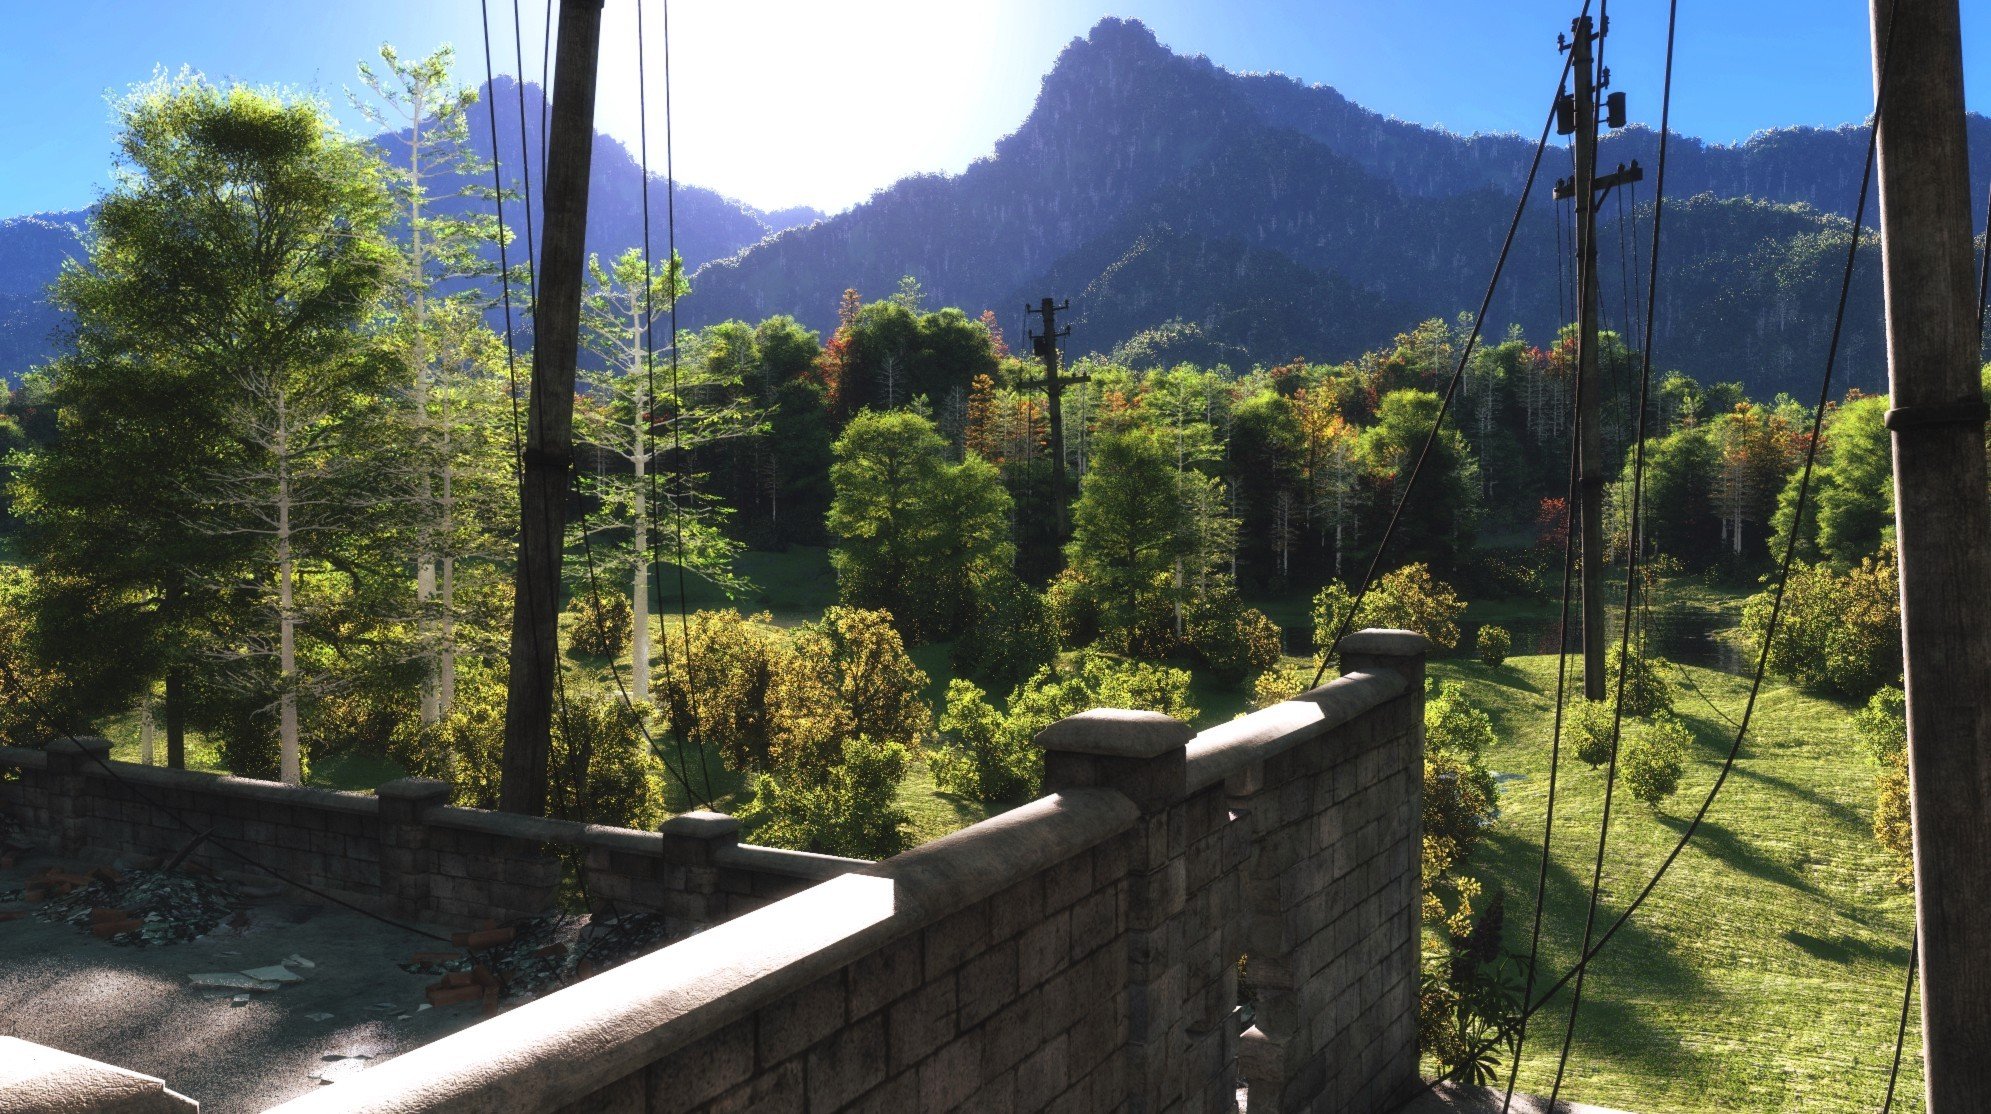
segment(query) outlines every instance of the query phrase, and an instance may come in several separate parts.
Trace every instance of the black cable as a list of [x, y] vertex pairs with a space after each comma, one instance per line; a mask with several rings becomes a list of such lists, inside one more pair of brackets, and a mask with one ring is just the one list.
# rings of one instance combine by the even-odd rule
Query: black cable
[[[1795, 556], [1798, 527], [1808, 503], [1821, 427], [1837, 357], [1876, 156], [1877, 126], [1891, 67], [1893, 34], [1900, 0], [1891, 0], [1888, 36], [1885, 40], [1864, 172], [1858, 198], [1820, 393], [1799, 486], [1792, 529], [1783, 555], [1761, 651], [1736, 737], [1714, 782], [1689, 825], [1633, 900], [1577, 962], [1514, 1021], [1500, 1027], [1493, 1038], [1478, 1045], [1473, 1054], [1481, 1054], [1505, 1038], [1508, 1029], [1536, 1013], [1596, 958], [1650, 896], [1694, 837], [1733, 769], [1746, 735], [1767, 669], [1767, 659], [1778, 628], [1789, 572]], [[1438, 1082], [1433, 1079], [1405, 1100], [1406, 1105]], [[1658, 235], [1658, 220], [1655, 216], [1655, 242]]]
[[1558, 95], [1551, 103], [1531, 164], [1486, 289], [1454, 371], [1442, 397], [1440, 408], [1396, 503], [1358, 589], [1329, 646], [1320, 649], [1320, 662], [1309, 688], [1318, 687], [1336, 647], [1348, 631], [1374, 581], [1375, 575], [1406, 505], [1442, 431], [1444, 419], [1457, 392], [1502, 275], [1533, 188], [1556, 116], [1561, 87], [1571, 69], [1572, 59], [1566, 56], [1557, 85]]
[[[1612, 730], [1604, 797], [1581, 952], [1589, 951], [1601, 890], [1601, 876], [1605, 860], [1622, 736], [1626, 680], [1632, 668], [1630, 642], [1642, 555], [1640, 538], [1652, 361], [1650, 335], [1656, 304], [1657, 282], [1648, 283], [1645, 332], [1648, 340], [1643, 349], [1635, 435], [1625, 594], [1620, 635], [1618, 679], [1615, 688]], [[1657, 271], [1659, 234], [1663, 214], [1668, 135], [1670, 131], [1670, 98], [1677, 0], [1670, 0], [1667, 56], [1662, 95], [1662, 123], [1656, 185], [1653, 250], [1649, 261]], [[1549, 1098], [1549, 1108], [1554, 1110], [1565, 1075], [1584, 990], [1586, 967], [1577, 973], [1556, 1072]], [[1619, 196], [1621, 275], [1623, 279], [1623, 196]]]
[[551, 33], [553, 25], [554, 0], [546, 0], [542, 44], [541, 91], [541, 112], [539, 146], [541, 179], [544, 183], [547, 158], [547, 144], [548, 112], [550, 100], [550, 89]]
[[1991, 293], [1991, 187], [1987, 187], [1987, 196], [1985, 226], [1985, 235], [1986, 247], [1980, 262], [1980, 276], [1977, 312], [1978, 343], [1980, 358], [1982, 353], [1982, 345], [1986, 316], [1987, 295]]
[[1898, 1078], [1918, 967], [1919, 943], [1919, 932], [1911, 933], [1911, 946], [1907, 965], [1908, 973], [1901, 1004], [1896, 1040], [1881, 1114], [1890, 1114]]
[[[678, 343], [678, 301], [673, 274], [672, 296], [668, 302], [671, 364], [670, 369], [674, 410], [671, 426], [674, 456], [678, 465], [678, 492], [672, 503], [676, 553], [676, 579], [680, 598], [679, 619], [685, 659], [684, 672], [687, 679], [687, 696], [693, 723], [697, 724], [696, 689], [691, 668], [692, 651], [688, 623], [688, 597], [683, 517], [683, 504], [689, 493], [690, 467], [682, 441], [683, 401], [680, 384], [680, 347]], [[671, 48], [669, 24], [669, 0], [663, 0], [662, 9], [666, 184], [666, 216], [667, 246], [672, 269], [679, 267], [676, 245], [675, 217], [674, 127], [672, 113]], [[711, 793], [710, 771], [703, 746], [697, 746], [708, 799]], [[639, 51], [642, 35], [641, 0], [637, 0]], [[644, 94], [639, 85], [639, 113]], [[646, 259], [648, 212], [646, 203]]]
[[[528, 268], [528, 289], [535, 326], [535, 345], [536, 349], [537, 275], [535, 255], [536, 237], [533, 214], [532, 170], [526, 120], [526, 102], [524, 88], [523, 42], [521, 29], [519, 0], [512, 0], [515, 41], [515, 66], [517, 73], [515, 84], [519, 112], [518, 131], [520, 138], [519, 161], [522, 167], [523, 198], [526, 230], [525, 240]], [[500, 161], [497, 153], [494, 148], [494, 161]], [[547, 95], [542, 89], [542, 104]]]
[[[1538, 965], [1558, 782], [1560, 747], [1564, 717], [1567, 670], [1569, 624], [1575, 562], [1575, 533], [1571, 513], [1576, 503], [1580, 469], [1579, 441], [1573, 419], [1570, 424], [1569, 478], [1564, 510], [1564, 544], [1561, 604], [1558, 631], [1557, 679], [1551, 743], [1551, 761], [1541, 851], [1522, 1003], [1526, 1003], [1532, 995]], [[1520, 1061], [1526, 1038], [1526, 1020], [1524, 1016], [1517, 1032], [1500, 1114], [1507, 1114], [1516, 1086]], [[1572, 405], [1579, 410], [1582, 402], [1580, 380]]]

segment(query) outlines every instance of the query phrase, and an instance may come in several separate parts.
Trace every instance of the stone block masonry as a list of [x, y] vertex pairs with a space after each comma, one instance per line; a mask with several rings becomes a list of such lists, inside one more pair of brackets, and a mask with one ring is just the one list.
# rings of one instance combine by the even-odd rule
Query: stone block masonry
[[[1240, 1075], [1249, 1085], [1252, 1112], [1360, 1114], [1391, 1109], [1414, 1091], [1424, 639], [1410, 633], [1365, 631], [1343, 642], [1346, 675], [1317, 691], [1199, 734], [1161, 715], [1100, 709], [1062, 721], [1044, 731], [1045, 794], [1026, 805], [880, 863], [854, 868], [618, 968], [614, 978], [586, 980], [284, 1106], [284, 1114], [409, 1111], [633, 1112], [1046, 1111], [1190, 1114], [1235, 1110]], [[698, 819], [712, 849], [660, 857], [707, 897], [730, 892], [709, 865], [743, 853], [715, 818]], [[1236, 981], [1243, 956], [1258, 997], [1254, 1025], [1240, 1033]]]
[[372, 796], [109, 761], [109, 741], [87, 738], [57, 740], [42, 748], [0, 747], [0, 798], [0, 808], [59, 854], [108, 860], [128, 854], [170, 857], [207, 832], [189, 858], [214, 870], [250, 870], [231, 848], [303, 885], [369, 910], [434, 926], [461, 928], [544, 913], [554, 906], [565, 856], [584, 863], [590, 898], [603, 910], [664, 912], [687, 930], [704, 928], [869, 863], [739, 844], [737, 821], [719, 814], [693, 813], [672, 818], [654, 833], [447, 806], [447, 785], [415, 777], [387, 782]]

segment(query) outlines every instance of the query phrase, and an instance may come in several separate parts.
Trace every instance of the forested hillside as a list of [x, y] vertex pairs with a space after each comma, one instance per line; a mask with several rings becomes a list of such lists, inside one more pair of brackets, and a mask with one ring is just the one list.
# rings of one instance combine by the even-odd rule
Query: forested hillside
[[[785, 313], [824, 331], [834, 326], [834, 291], [852, 287], [874, 298], [911, 273], [942, 303], [994, 309], [1013, 328], [1021, 301], [1049, 294], [1074, 298], [1075, 350], [1107, 352], [1153, 328], [1239, 367], [1288, 359], [1344, 360], [1431, 315], [1450, 316], [1476, 306], [1525, 173], [1533, 137], [1462, 136], [1386, 118], [1353, 104], [1332, 89], [1276, 75], [1237, 75], [1166, 49], [1141, 23], [1107, 18], [1062, 54], [1024, 124], [960, 176], [908, 178], [855, 209], [704, 268], [684, 309], [697, 322]], [[1713, 196], [1674, 210], [1662, 270], [1662, 306], [1673, 304], [1656, 345], [1666, 361], [1702, 378], [1738, 379], [1764, 397], [1797, 386], [1818, 366], [1835, 283], [1817, 267], [1820, 250], [1842, 241], [1855, 195], [1864, 133], [1854, 127], [1779, 129], [1732, 147], [1675, 137], [1669, 194]], [[1555, 328], [1559, 254], [1547, 186], [1568, 167], [1561, 155], [1547, 161], [1492, 320], [1544, 334]], [[1650, 180], [1636, 196], [1611, 199], [1602, 233], [1604, 274], [1639, 273], [1649, 240]], [[1878, 301], [1856, 297], [1844, 370], [1851, 384], [1880, 388]], [[1636, 125], [1603, 141], [1602, 160], [1655, 162], [1656, 135]], [[1604, 292], [1610, 318], [1632, 303], [1612, 281]], [[1876, 282], [1878, 247], [1863, 265], [1863, 282]], [[1978, 177], [1991, 182], [1991, 154], [1983, 154]], [[1991, 152], [1991, 121], [1973, 120], [1984, 136]]]

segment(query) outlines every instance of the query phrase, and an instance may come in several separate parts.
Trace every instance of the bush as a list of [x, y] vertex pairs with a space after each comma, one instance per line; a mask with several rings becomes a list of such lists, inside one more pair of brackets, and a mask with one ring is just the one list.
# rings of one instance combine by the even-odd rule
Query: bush
[[1649, 722], [1638, 726], [1625, 741], [1620, 764], [1626, 787], [1633, 797], [1656, 809], [1661, 801], [1677, 792], [1686, 756], [1692, 744], [1692, 735], [1686, 725], [1670, 714], [1660, 713]]
[[1013, 799], [1035, 788], [1041, 778], [1041, 755], [1032, 744], [1031, 733], [1011, 729], [1005, 718], [987, 702], [985, 692], [971, 682], [957, 678], [949, 684], [940, 730], [943, 744], [928, 752], [928, 762], [940, 791], [987, 803]]
[[1281, 631], [1262, 611], [1244, 605], [1234, 585], [1226, 581], [1212, 587], [1191, 609], [1185, 625], [1185, 638], [1190, 648], [1220, 680], [1233, 684], [1275, 665], [1280, 659]]
[[1507, 630], [1497, 625], [1488, 625], [1480, 628], [1476, 641], [1477, 649], [1482, 659], [1491, 667], [1498, 668], [1504, 663], [1511, 650], [1511, 636]]
[[[1840, 577], [1829, 565], [1796, 563], [1789, 576], [1775, 640], [1770, 647], [1768, 670], [1807, 686], [1829, 690], [1862, 699], [1882, 686], [1898, 682], [1901, 675], [1898, 584], [1892, 551], [1886, 549]], [[1749, 598], [1744, 605], [1742, 625], [1760, 653], [1776, 595], [1774, 586]]]
[[1496, 815], [1496, 788], [1490, 772], [1480, 763], [1468, 757], [1441, 750], [1427, 751], [1424, 763], [1422, 816], [1424, 845], [1424, 874], [1427, 890], [1471, 853]]
[[[584, 694], [568, 682], [566, 700], [556, 705], [550, 746], [548, 812], [555, 818], [653, 831], [668, 814], [662, 778], [666, 772], [643, 735], [640, 717], [648, 712], [648, 705], [628, 706], [617, 692]], [[464, 807], [496, 809], [500, 796], [506, 692], [502, 675], [489, 668], [460, 672], [455, 700], [439, 720], [427, 725], [406, 721], [393, 737], [393, 757], [413, 775], [449, 782], [452, 803]]]
[[1873, 825], [1876, 840], [1889, 854], [1894, 864], [1893, 879], [1900, 886], [1912, 888], [1914, 883], [1914, 863], [1907, 763], [1905, 750], [1885, 765], [1877, 778], [1876, 787], [1877, 804]]
[[1875, 840], [1893, 861], [1892, 879], [1904, 888], [1913, 886], [1913, 848], [1906, 746], [1905, 697], [1901, 689], [1889, 687], [1878, 690], [1854, 716], [1856, 736], [1879, 768], [1876, 778], [1876, 804], [1873, 826]]
[[729, 608], [696, 612], [688, 621], [689, 651], [667, 636], [665, 643], [680, 667], [665, 670], [660, 688], [670, 729], [678, 738], [704, 746], [714, 746], [733, 769], [744, 772], [766, 769], [777, 728], [779, 680], [793, 671], [795, 656], [787, 634], [772, 626], [771, 615], [763, 614], [748, 618]]
[[1901, 688], [1887, 687], [1875, 692], [1866, 705], [1853, 715], [1856, 737], [1876, 764], [1886, 766], [1904, 757], [1906, 744], [1905, 696]]
[[1565, 722], [1565, 735], [1575, 740], [1575, 756], [1594, 769], [1608, 762], [1611, 756], [1615, 715], [1613, 702], [1609, 700], [1596, 701], [1582, 700], [1572, 705]]
[[1445, 751], [1475, 762], [1479, 761], [1496, 740], [1491, 720], [1485, 712], [1460, 695], [1456, 687], [1445, 687], [1431, 681], [1428, 685], [1424, 713], [1427, 748]]
[[1059, 641], [1065, 646], [1078, 647], [1089, 645], [1099, 637], [1101, 622], [1100, 609], [1088, 583], [1082, 574], [1068, 567], [1059, 573], [1046, 588], [1044, 596], [1047, 613]]
[[58, 708], [59, 688], [57, 675], [43, 669], [31, 647], [30, 576], [24, 568], [0, 566], [0, 660], [6, 668], [0, 671], [0, 745], [37, 746], [56, 736], [56, 725], [46, 722], [44, 716], [62, 716], [64, 709]]
[[1262, 709], [1297, 697], [1310, 688], [1315, 670], [1314, 665], [1302, 666], [1280, 664], [1259, 674], [1253, 681], [1251, 703], [1253, 710]]
[[783, 766], [753, 778], [753, 799], [736, 813], [742, 822], [751, 826], [755, 842], [809, 852], [884, 859], [907, 848], [909, 818], [895, 801], [908, 759], [908, 748], [896, 743], [882, 743], [860, 735], [833, 743], [836, 752], [826, 764], [807, 767]]
[[[1457, 646], [1459, 635], [1457, 620], [1466, 607], [1449, 584], [1432, 577], [1426, 565], [1414, 562], [1381, 577], [1364, 596], [1359, 614], [1346, 627], [1351, 631], [1372, 627], [1413, 630], [1423, 634], [1436, 646], [1447, 650]], [[1353, 602], [1353, 596], [1340, 582], [1330, 581], [1315, 598], [1313, 612], [1316, 645], [1320, 652], [1329, 653]]]
[[[1671, 667], [1664, 659], [1639, 655], [1631, 658], [1629, 670], [1625, 674], [1623, 690], [1623, 713], [1628, 718], [1640, 718], [1673, 710], [1673, 700], [1670, 685], [1665, 678], [1665, 671]], [[1625, 658], [1621, 647], [1612, 647], [1607, 654], [1606, 699], [1614, 702], [1617, 698], [1619, 675], [1624, 666]]]
[[598, 593], [590, 591], [574, 595], [566, 611], [569, 620], [567, 628], [570, 652], [578, 656], [617, 659], [627, 650], [632, 636], [633, 613], [629, 598], [617, 591]]
[[1185, 721], [1194, 720], [1199, 712], [1189, 699], [1190, 674], [1185, 670], [1146, 663], [1129, 661], [1091, 650], [1081, 650], [1045, 667], [1010, 695], [1007, 716], [1014, 727], [1032, 736], [1054, 721], [1097, 707], [1106, 707], [1160, 712]]

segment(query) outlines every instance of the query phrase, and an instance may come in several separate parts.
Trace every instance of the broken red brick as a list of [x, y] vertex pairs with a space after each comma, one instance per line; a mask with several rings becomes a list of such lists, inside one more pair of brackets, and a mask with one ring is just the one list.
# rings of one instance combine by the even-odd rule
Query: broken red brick
[[451, 989], [469, 986], [473, 985], [475, 980], [470, 972], [460, 971], [451, 971], [445, 973], [441, 981], [435, 986], [439, 989]]
[[540, 948], [534, 953], [537, 958], [557, 958], [564, 957], [567, 952], [565, 945], [557, 943], [553, 943]]
[[426, 951], [415, 953], [410, 962], [417, 964], [449, 963], [461, 957], [459, 952]]
[[97, 923], [92, 925], [92, 931], [95, 936], [102, 939], [107, 939], [118, 934], [140, 930], [143, 926], [143, 921], [136, 919], [127, 919], [122, 921], [110, 921]]
[[24, 889], [22, 896], [23, 900], [34, 902], [40, 902], [45, 900], [47, 895], [43, 888], [35, 887]]
[[87, 886], [92, 879], [69, 872], [51, 869], [44, 874], [44, 880], [52, 883], [74, 887]]
[[469, 974], [472, 981], [478, 986], [495, 989], [499, 985], [499, 981], [489, 968], [480, 964], [474, 967]]
[[8, 922], [22, 918], [26, 914], [16, 911], [9, 911], [7, 912], [0, 912], [0, 923]]
[[100, 923], [122, 921], [128, 919], [128, 915], [123, 909], [104, 907], [95, 907], [90, 912], [90, 919], [93, 924]]
[[115, 885], [123, 882], [123, 874], [112, 866], [98, 866], [90, 871], [90, 877], [102, 881]]
[[430, 1004], [435, 1007], [443, 1007], [463, 1002], [480, 999], [485, 992], [475, 985], [449, 988], [429, 987], [425, 993]]

